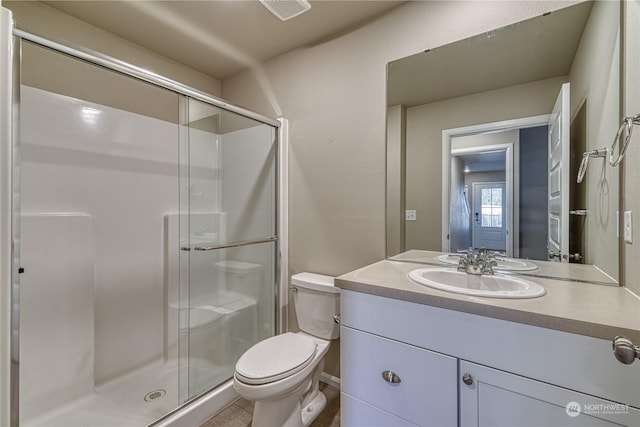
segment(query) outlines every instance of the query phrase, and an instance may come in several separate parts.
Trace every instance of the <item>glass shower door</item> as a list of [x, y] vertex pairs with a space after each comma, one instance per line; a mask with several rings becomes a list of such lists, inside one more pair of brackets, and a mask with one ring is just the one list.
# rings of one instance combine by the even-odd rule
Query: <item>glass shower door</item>
[[276, 275], [277, 231], [276, 128], [263, 123], [185, 96], [182, 103], [180, 194], [180, 237], [181, 243], [180, 276], [180, 372], [184, 373], [180, 379], [181, 400], [187, 400], [230, 379], [233, 375], [236, 361], [244, 351], [257, 342], [275, 334]]
[[19, 228], [14, 238], [20, 242], [19, 309], [13, 313], [19, 316], [19, 421], [21, 426], [144, 426], [179, 406], [177, 348], [178, 322], [168, 322], [168, 297], [177, 285], [178, 244], [169, 245], [173, 232], [170, 226], [179, 209], [179, 96], [173, 92], [28, 42], [22, 42], [21, 59], [19, 166], [14, 170], [19, 177]]

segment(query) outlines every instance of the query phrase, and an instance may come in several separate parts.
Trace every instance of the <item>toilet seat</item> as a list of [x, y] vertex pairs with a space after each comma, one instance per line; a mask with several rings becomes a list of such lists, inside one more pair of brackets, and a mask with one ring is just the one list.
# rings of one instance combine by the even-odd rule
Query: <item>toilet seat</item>
[[236, 375], [237, 379], [247, 384], [258, 385], [274, 382], [292, 375], [302, 370], [312, 362], [317, 351], [317, 344], [312, 338], [289, 332], [284, 334], [275, 336], [262, 341], [253, 346], [241, 356], [236, 365]]

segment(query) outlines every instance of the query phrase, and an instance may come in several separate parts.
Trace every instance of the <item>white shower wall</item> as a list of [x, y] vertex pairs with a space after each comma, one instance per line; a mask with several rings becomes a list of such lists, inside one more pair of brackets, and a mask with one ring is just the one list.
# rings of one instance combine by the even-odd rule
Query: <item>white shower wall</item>
[[276, 200], [273, 192], [275, 176], [275, 165], [273, 161], [276, 154], [276, 145], [267, 143], [275, 140], [275, 131], [273, 127], [266, 125], [255, 126], [220, 134], [221, 177], [221, 197], [222, 209], [227, 215], [228, 237], [234, 241], [246, 241], [254, 239], [259, 239], [275, 235], [275, 206]]
[[[31, 419], [85, 396], [93, 390], [142, 367], [166, 363], [175, 372], [176, 363], [190, 365], [190, 388], [180, 390], [180, 400], [227, 379], [227, 372], [213, 369], [221, 359], [227, 363], [254, 342], [274, 334], [274, 311], [275, 243], [209, 251], [180, 252], [180, 247], [264, 239], [275, 235], [275, 128], [252, 122], [221, 134], [196, 129], [22, 85], [21, 116], [22, 267], [21, 285], [29, 285], [20, 303], [25, 328], [21, 331], [21, 345], [24, 351], [21, 380], [21, 419]], [[193, 323], [200, 312], [207, 314], [219, 306], [218, 329], [209, 327], [203, 337], [203, 328]], [[38, 385], [39, 373], [48, 377], [51, 388]], [[188, 347], [180, 347], [180, 338], [189, 334]], [[179, 161], [186, 162], [188, 153], [189, 168], [180, 169]], [[196, 317], [185, 322], [180, 313]], [[200, 311], [184, 310], [186, 304]], [[178, 397], [172, 385], [169, 395]], [[228, 355], [217, 354], [228, 347]], [[190, 179], [180, 180], [180, 172]], [[45, 351], [55, 346], [58, 352]]]
[[[87, 298], [87, 307], [94, 303], [95, 361], [93, 370], [96, 385], [163, 357], [165, 335], [164, 242], [164, 213], [178, 211], [178, 148], [179, 126], [175, 124], [23, 86], [21, 104], [22, 214], [80, 213], [92, 217], [94, 258], [93, 267], [93, 302]], [[43, 328], [42, 333], [52, 335], [66, 333], [63, 325], [52, 325], [52, 330]], [[21, 340], [36, 340], [40, 338], [22, 334]], [[26, 275], [38, 265], [24, 265]], [[48, 237], [46, 233], [39, 237], [45, 243]], [[48, 353], [42, 350], [41, 357], [46, 358]], [[22, 300], [23, 307], [29, 302]]]

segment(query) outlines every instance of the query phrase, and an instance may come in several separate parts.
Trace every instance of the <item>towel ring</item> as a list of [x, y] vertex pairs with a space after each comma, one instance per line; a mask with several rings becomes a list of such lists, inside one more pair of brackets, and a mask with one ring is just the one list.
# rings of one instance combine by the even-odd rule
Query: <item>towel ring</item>
[[593, 151], [584, 152], [582, 161], [580, 165], [577, 177], [577, 184], [581, 183], [585, 175], [588, 165], [590, 157], [591, 158], [606, 157], [607, 151], [606, 147], [601, 149], [591, 150]]
[[[631, 139], [633, 129], [633, 125], [640, 125], [640, 114], [632, 117], [626, 117], [622, 120], [619, 128], [614, 139], [609, 152], [609, 162], [611, 166], [616, 166], [623, 160], [626, 150]], [[626, 136], [624, 141], [619, 152], [618, 157], [615, 161], [613, 160], [615, 148], [619, 140], [625, 129], [626, 129]]]

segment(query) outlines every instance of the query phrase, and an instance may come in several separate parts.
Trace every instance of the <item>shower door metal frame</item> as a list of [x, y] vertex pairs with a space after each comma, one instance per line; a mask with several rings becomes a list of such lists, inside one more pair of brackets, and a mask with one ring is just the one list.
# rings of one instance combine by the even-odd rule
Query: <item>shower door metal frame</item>
[[[275, 235], [273, 239], [276, 245], [275, 268], [275, 329], [277, 334], [287, 331], [288, 281], [288, 248], [286, 234], [286, 222], [288, 207], [287, 159], [288, 155], [288, 121], [283, 118], [275, 119], [229, 103], [217, 97], [145, 69], [84, 47], [57, 40], [18, 28], [12, 20], [12, 12], [3, 7], [0, 19], [0, 63], [3, 67], [0, 79], [0, 231], [0, 305], [0, 379], [0, 394], [11, 397], [0, 402], [0, 425], [18, 426], [19, 414], [19, 329], [18, 320], [19, 286], [13, 286], [12, 276], [17, 276], [18, 272], [14, 262], [14, 240], [16, 225], [14, 218], [18, 207], [14, 198], [15, 183], [12, 176], [19, 139], [20, 54], [22, 42], [26, 41], [57, 52], [201, 101], [272, 126], [276, 129], [276, 180], [275, 184], [276, 208]], [[201, 395], [183, 403], [156, 422], [159, 422], [199, 399]]]
[[17, 69], [20, 61], [16, 58], [15, 41], [13, 37], [13, 25], [12, 14], [10, 10], [3, 8], [0, 11], [0, 66], [2, 70], [0, 74], [0, 256], [0, 343], [0, 380], [0, 395], [9, 397], [0, 400], [0, 425], [17, 425], [18, 406], [17, 385], [17, 348], [11, 343], [15, 340], [13, 332], [14, 325], [12, 308], [15, 296], [12, 291], [13, 257], [13, 211], [14, 207], [13, 194], [13, 168], [14, 142], [16, 138], [12, 133], [18, 128], [14, 125], [17, 118], [15, 105], [17, 101], [13, 95], [16, 82], [14, 77], [19, 74]]

